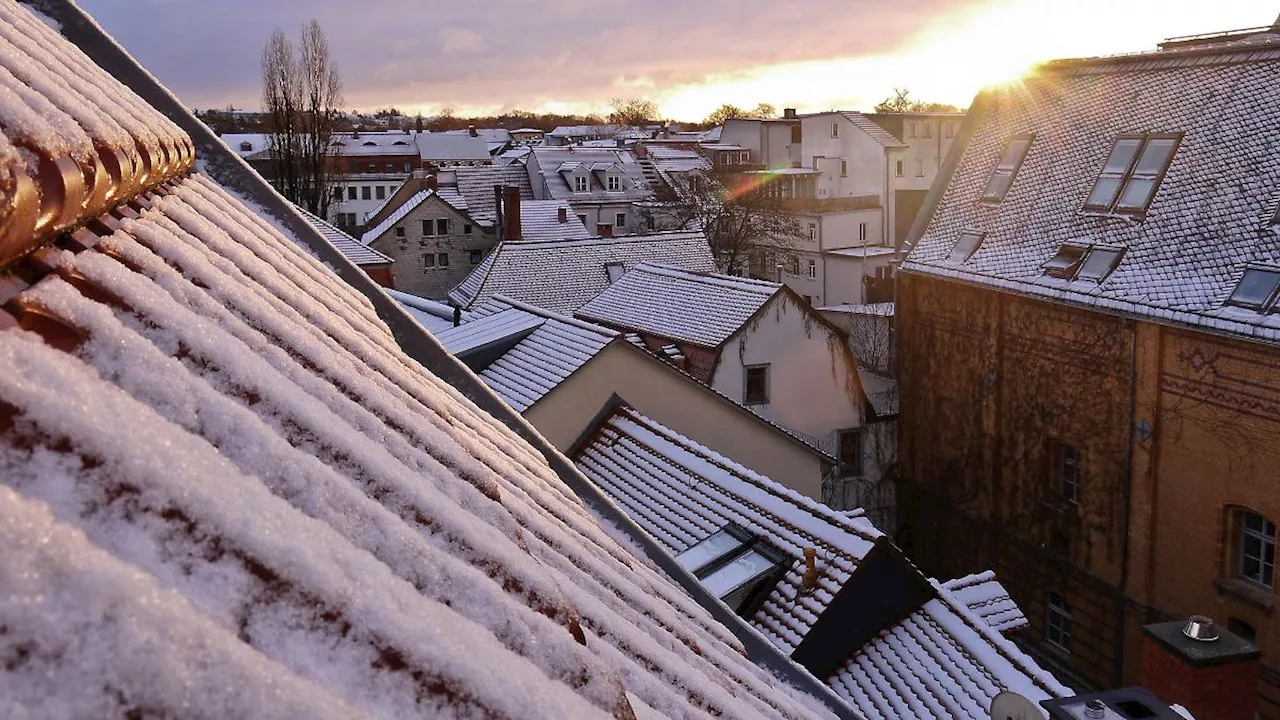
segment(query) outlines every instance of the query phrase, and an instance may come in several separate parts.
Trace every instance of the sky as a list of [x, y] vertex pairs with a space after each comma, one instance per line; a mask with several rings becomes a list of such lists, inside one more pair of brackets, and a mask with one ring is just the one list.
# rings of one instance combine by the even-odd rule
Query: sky
[[315, 17], [325, 30], [344, 81], [346, 106], [366, 110], [389, 106], [430, 116], [447, 107], [464, 116], [518, 109], [582, 113], [605, 111], [611, 97], [645, 97], [655, 101], [667, 119], [697, 121], [725, 102], [749, 108], [761, 102], [808, 111], [835, 109], [869, 110], [897, 87], [909, 88], [913, 97], [965, 107], [982, 86], [1011, 79], [1041, 60], [1149, 50], [1164, 38], [1272, 24], [1280, 8], [1275, 0], [775, 0], [486, 0], [476, 3], [451, 0], [79, 0], [90, 13], [168, 87], [192, 107], [259, 108], [260, 52], [276, 27], [295, 37], [302, 24]]

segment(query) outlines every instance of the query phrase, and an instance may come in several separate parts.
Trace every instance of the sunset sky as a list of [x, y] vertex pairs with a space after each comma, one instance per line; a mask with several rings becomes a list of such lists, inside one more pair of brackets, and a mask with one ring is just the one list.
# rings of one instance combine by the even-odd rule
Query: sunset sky
[[914, 97], [966, 106], [979, 86], [1011, 78], [1037, 60], [1147, 50], [1166, 37], [1272, 24], [1280, 7], [1274, 0], [821, 0], [484, 0], [479, 3], [427, 0], [80, 0], [81, 5], [191, 107], [259, 107], [259, 58], [263, 44], [276, 26], [296, 35], [299, 25], [315, 16], [326, 31], [344, 80], [348, 106], [367, 110], [388, 105], [429, 115], [446, 106], [463, 115], [518, 109], [587, 112], [603, 110], [612, 96], [643, 96], [656, 100], [667, 118], [698, 121], [723, 102], [750, 107], [761, 101], [807, 111], [830, 109], [869, 109], [898, 86], [910, 88]]

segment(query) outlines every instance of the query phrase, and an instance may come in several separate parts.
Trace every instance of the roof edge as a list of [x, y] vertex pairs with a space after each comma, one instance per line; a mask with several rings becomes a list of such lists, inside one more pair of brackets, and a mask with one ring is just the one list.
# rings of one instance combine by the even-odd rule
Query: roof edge
[[938, 176], [933, 183], [904, 240], [897, 248], [899, 252], [905, 251], [910, 252], [925, 233], [941, 201], [952, 181], [959, 164], [976, 132], [978, 126], [984, 118], [990, 101], [991, 90], [984, 88], [974, 98], [939, 172]]

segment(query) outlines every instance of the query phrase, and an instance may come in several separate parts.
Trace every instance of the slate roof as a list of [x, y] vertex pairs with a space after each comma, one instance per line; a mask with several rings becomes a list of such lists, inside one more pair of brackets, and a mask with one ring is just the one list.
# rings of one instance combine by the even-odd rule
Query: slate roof
[[[528, 241], [578, 239], [592, 238], [591, 234], [567, 201], [561, 200], [521, 200], [521, 222], [522, 240]], [[561, 208], [565, 211], [566, 222], [558, 221]]]
[[468, 212], [477, 223], [486, 227], [493, 227], [496, 218], [495, 201], [493, 186], [499, 185], [519, 187], [522, 201], [533, 200], [534, 196], [527, 171], [523, 165], [489, 166], [461, 167], [456, 169], [456, 188], [465, 200]]
[[883, 146], [888, 147], [908, 147], [902, 142], [871, 119], [861, 113], [845, 111], [839, 113], [860, 129], [865, 132]]
[[435, 190], [425, 189], [417, 192], [397, 208], [380, 223], [362, 234], [361, 242], [367, 246], [379, 238], [429, 198], [434, 195], [439, 195]]
[[715, 269], [707, 239], [701, 231], [676, 231], [649, 234], [579, 240], [533, 242], [503, 242], [448, 295], [459, 307], [469, 308], [481, 301], [498, 294], [561, 314], [570, 315], [609, 285], [606, 264], [617, 262], [629, 268], [647, 260], [696, 272], [709, 272]]
[[673, 172], [710, 171], [711, 163], [701, 154], [696, 150], [689, 147], [672, 146], [659, 143], [645, 143], [645, 149], [647, 157], [657, 169], [663, 172]]
[[299, 207], [298, 212], [320, 233], [344, 255], [357, 265], [363, 266], [388, 265], [394, 262], [392, 258], [370, 247], [366, 246], [360, 241], [323, 219]]
[[745, 278], [715, 274], [705, 274], [644, 262], [630, 269], [618, 280], [581, 307], [576, 314], [583, 319], [710, 348], [717, 348], [736, 333], [755, 313], [781, 291], [781, 284]]
[[[570, 453], [575, 463], [627, 513], [674, 554], [678, 554], [732, 522], [770, 543], [790, 558], [786, 572], [751, 620], [752, 625], [788, 654], [797, 647], [876, 544], [888, 541], [860, 512], [838, 512], [802, 496], [674, 432], [622, 404], [601, 420], [593, 434]], [[949, 586], [932, 583], [937, 596], [862, 648], [849, 647], [850, 658], [828, 683], [870, 718], [989, 718], [989, 701], [1003, 689], [1012, 689], [1036, 701], [1072, 694], [971, 611]], [[820, 578], [814, 591], [801, 593], [804, 547], [816, 548]]]
[[[1264, 34], [1240, 41], [1115, 57], [1052, 62], [1041, 66], [1012, 88], [991, 88], [978, 95], [957, 142], [911, 238], [914, 246], [902, 269], [1011, 292], [1275, 343], [1280, 341], [1280, 315], [1223, 306], [1250, 263], [1280, 266], [1280, 236], [1270, 221], [1280, 201], [1280, 110], [1275, 82], [1280, 73], [1280, 36]], [[1176, 132], [1184, 135], [1144, 220], [1087, 214], [1081, 209], [1118, 135], [1133, 132]], [[1126, 250], [1117, 268], [1100, 283], [1045, 277], [1042, 267], [1067, 242], [1111, 245]], [[978, 200], [1011, 135], [1035, 133], [1028, 155], [1003, 202], [993, 206]], [[969, 260], [958, 265], [945, 260], [963, 229], [987, 232], [987, 237]]]
[[[0, 204], [6, 249], [34, 250], [0, 300], [0, 576], [6, 579], [0, 618], [7, 649], [0, 714], [17, 717], [578, 717], [633, 716], [830, 717], [830, 712], [747, 659], [744, 645], [649, 560], [613, 538], [533, 445], [406, 354], [374, 308], [387, 298], [361, 295], [303, 248], [303, 242], [329, 247], [257, 179], [242, 174], [308, 238], [288, 236], [194, 166], [191, 139], [23, 6], [3, 0], [0, 9]], [[40, 9], [201, 135], [202, 167], [244, 167], [71, 3], [41, 0]], [[95, 185], [83, 195], [73, 183], [42, 219], [31, 212], [38, 168], [63, 157]], [[123, 173], [91, 171], [122, 159]]]
[[611, 330], [496, 295], [475, 307], [469, 314], [468, 321], [458, 327], [437, 334], [437, 338], [450, 352], [463, 353], [477, 345], [475, 338], [482, 337], [492, 344], [506, 339], [508, 347], [500, 357], [480, 370], [477, 374], [489, 387], [518, 412], [523, 413], [581, 368], [619, 335]]
[[455, 162], [486, 162], [490, 160], [489, 148], [484, 138], [450, 134], [422, 132], [414, 135], [414, 141], [422, 160], [447, 164]]
[[[540, 176], [535, 185], [535, 193], [542, 199], [559, 199], [574, 202], [625, 202], [648, 199], [653, 194], [644, 176], [642, 168], [631, 151], [614, 148], [557, 147], [539, 146], [534, 148], [527, 167], [529, 173]], [[560, 169], [567, 163], [602, 168], [615, 164], [620, 165], [621, 191], [607, 191], [603, 174], [594, 169], [589, 173], [588, 192], [575, 192]]]

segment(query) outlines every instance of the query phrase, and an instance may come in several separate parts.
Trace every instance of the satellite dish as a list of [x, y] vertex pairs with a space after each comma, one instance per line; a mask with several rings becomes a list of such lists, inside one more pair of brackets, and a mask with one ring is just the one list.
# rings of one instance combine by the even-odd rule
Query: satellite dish
[[1009, 691], [1004, 691], [997, 695], [992, 701], [990, 713], [992, 720], [1044, 720], [1045, 714], [1037, 705], [1025, 697], [1017, 693]]

